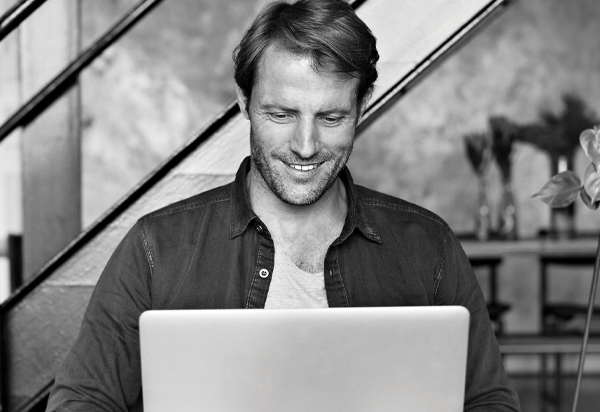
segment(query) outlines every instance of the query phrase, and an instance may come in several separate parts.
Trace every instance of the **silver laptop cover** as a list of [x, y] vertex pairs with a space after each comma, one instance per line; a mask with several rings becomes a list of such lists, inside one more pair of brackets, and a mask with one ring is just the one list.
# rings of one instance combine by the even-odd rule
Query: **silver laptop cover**
[[282, 412], [435, 411], [454, 412], [463, 411], [469, 314], [465, 307], [414, 307], [254, 310], [200, 310], [150, 311], [143, 313], [140, 319], [140, 335], [144, 408], [146, 412], [170, 411], [253, 412], [277, 411]]

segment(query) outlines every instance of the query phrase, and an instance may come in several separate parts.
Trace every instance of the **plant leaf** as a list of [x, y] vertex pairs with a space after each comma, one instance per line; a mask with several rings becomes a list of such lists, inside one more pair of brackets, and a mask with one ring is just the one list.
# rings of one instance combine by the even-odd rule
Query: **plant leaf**
[[588, 129], [583, 131], [580, 135], [580, 143], [585, 153], [592, 161], [596, 166], [600, 166], [600, 129], [595, 128], [593, 129]]
[[552, 207], [558, 208], [570, 205], [578, 196], [582, 188], [581, 181], [576, 173], [572, 171], [565, 171], [555, 175], [537, 192], [532, 197], [540, 198], [540, 200]]
[[591, 162], [586, 171], [584, 177], [584, 181], [583, 185], [586, 193], [590, 196], [591, 202], [595, 202], [600, 200], [600, 175], [595, 164]]
[[581, 198], [586, 206], [591, 209], [594, 210], [598, 209], [600, 205], [600, 201], [594, 202], [593, 203], [590, 197], [585, 190], [581, 190], [580, 193]]

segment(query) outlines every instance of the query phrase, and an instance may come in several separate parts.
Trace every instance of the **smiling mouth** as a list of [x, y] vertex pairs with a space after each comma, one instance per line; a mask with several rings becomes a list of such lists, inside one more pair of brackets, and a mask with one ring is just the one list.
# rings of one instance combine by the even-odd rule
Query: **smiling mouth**
[[296, 170], [301, 171], [308, 171], [316, 169], [320, 164], [316, 164], [304, 165], [294, 164], [288, 163], [288, 166]]

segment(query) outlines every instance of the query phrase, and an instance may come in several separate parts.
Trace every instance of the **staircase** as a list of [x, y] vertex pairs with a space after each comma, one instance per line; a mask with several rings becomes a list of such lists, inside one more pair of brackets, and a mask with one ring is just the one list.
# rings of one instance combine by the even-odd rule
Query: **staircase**
[[[1, 337], [0, 348], [1, 412], [24, 412], [41, 408], [50, 389], [56, 372], [75, 338], [90, 295], [106, 262], [120, 240], [140, 216], [167, 204], [231, 181], [242, 159], [249, 154], [249, 125], [233, 102], [196, 137], [166, 160], [88, 230], [82, 233], [38, 272], [32, 279], [0, 306]], [[376, 35], [381, 59], [379, 65], [380, 76], [373, 96], [358, 130], [358, 136], [392, 104], [462, 44], [509, 4], [509, 0], [429, 0], [425, 2], [410, 0], [366, 0], [353, 2], [357, 12]]]

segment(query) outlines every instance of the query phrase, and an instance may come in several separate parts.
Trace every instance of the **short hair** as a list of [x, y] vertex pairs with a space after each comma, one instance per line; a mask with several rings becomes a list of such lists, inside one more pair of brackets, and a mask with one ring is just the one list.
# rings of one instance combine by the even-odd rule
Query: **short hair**
[[359, 79], [356, 95], [357, 109], [360, 110], [364, 97], [371, 93], [378, 75], [376, 66], [379, 56], [376, 47], [376, 40], [369, 28], [356, 14], [350, 5], [345, 0], [301, 0], [291, 3], [279, 0], [266, 6], [257, 17], [247, 31], [233, 53], [235, 80], [246, 98], [250, 99], [257, 73], [257, 68], [263, 53], [268, 46], [275, 44], [279, 47], [294, 54], [311, 57], [313, 69], [318, 73], [333, 73]]

